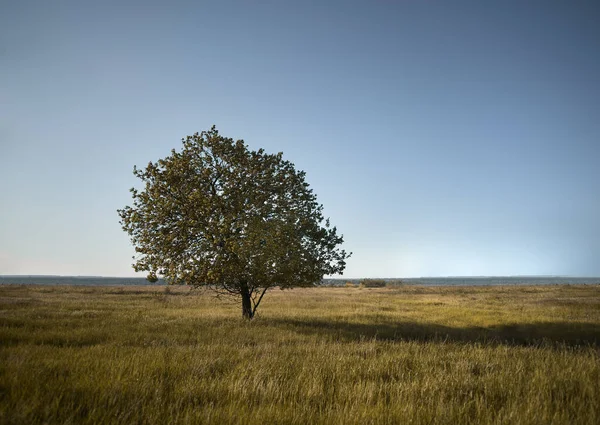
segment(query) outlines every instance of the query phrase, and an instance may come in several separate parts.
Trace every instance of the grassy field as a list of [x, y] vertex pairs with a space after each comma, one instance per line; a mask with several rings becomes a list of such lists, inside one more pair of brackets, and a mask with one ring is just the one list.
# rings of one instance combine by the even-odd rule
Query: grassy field
[[143, 287], [0, 286], [0, 424], [97, 424], [112, 423], [135, 424], [207, 423], [224, 424], [397, 424], [600, 424], [600, 285], [583, 286], [477, 287], [319, 288], [268, 292], [255, 321], [243, 322], [239, 305], [184, 288]]

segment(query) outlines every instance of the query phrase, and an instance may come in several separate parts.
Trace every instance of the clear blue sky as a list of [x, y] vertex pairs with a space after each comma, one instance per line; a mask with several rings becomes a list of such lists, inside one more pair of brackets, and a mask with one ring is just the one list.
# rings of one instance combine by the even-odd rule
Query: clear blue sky
[[600, 276], [600, 4], [596, 1], [238, 1], [164, 1], [19, 1], [0, 4], [0, 274], [135, 275], [130, 266], [133, 249], [119, 225], [116, 210], [130, 203], [133, 164], [141, 166], [179, 147], [181, 137], [216, 125], [224, 136], [244, 139], [252, 148], [280, 152], [305, 172], [327, 214], [345, 236], [347, 249], [354, 252], [344, 275], [351, 277], [548, 274]]

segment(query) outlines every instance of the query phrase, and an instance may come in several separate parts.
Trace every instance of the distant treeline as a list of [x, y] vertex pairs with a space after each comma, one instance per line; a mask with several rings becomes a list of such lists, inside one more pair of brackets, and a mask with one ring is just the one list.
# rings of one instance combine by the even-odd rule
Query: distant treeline
[[[345, 286], [378, 287], [408, 285], [435, 286], [463, 286], [516, 285], [541, 285], [564, 284], [600, 284], [600, 277], [567, 277], [545, 276], [511, 276], [509, 277], [472, 277], [408, 278], [346, 279], [341, 278], [331, 279], [323, 279], [322, 284], [326, 286]], [[144, 277], [132, 277], [128, 278], [120, 277], [55, 276], [0, 276], [0, 284], [26, 284], [49, 285], [91, 285], [114, 286], [137, 285], [166, 285], [165, 281], [160, 279], [155, 283], [150, 282]]]
[[164, 281], [160, 279], [155, 283], [149, 282], [146, 278], [106, 277], [68, 276], [0, 276], [0, 284], [26, 284], [49, 285], [91, 285], [112, 286], [135, 285], [165, 285]]
[[498, 276], [496, 277], [438, 277], [404, 278], [350, 279], [324, 279], [323, 284], [327, 286], [348, 286], [377, 287], [407, 285], [436, 286], [479, 286], [502, 285], [542, 285], [565, 284], [600, 284], [600, 277], [571, 277], [549, 276]]

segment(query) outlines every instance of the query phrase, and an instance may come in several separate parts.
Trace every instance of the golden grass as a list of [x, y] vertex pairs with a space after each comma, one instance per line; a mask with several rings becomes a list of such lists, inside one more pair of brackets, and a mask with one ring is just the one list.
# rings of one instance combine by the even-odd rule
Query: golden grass
[[0, 424], [49, 423], [95, 424], [112, 423], [137, 424], [179, 423], [252, 424], [383, 424], [388, 423], [439, 424], [600, 424], [600, 285], [586, 286], [474, 287], [318, 288], [268, 292], [255, 321], [244, 322], [238, 304], [217, 300], [205, 293], [184, 288], [144, 287], [0, 286]]

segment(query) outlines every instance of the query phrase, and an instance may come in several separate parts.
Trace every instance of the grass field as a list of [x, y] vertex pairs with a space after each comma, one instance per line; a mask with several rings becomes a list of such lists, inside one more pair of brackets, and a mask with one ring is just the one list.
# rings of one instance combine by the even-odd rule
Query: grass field
[[318, 288], [268, 292], [254, 321], [242, 321], [240, 306], [188, 288], [136, 287], [0, 286], [0, 424], [169, 424], [173, 423], [258, 424], [396, 424], [600, 424], [600, 285], [583, 286], [473, 287]]

